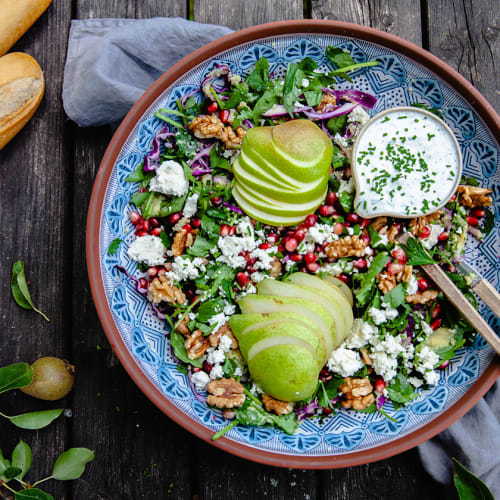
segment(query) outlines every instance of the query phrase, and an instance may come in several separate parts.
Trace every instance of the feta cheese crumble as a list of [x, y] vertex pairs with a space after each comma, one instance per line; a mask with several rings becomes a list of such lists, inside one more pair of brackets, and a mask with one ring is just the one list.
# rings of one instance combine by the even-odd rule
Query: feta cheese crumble
[[164, 161], [157, 169], [155, 177], [151, 179], [149, 187], [151, 191], [158, 192], [167, 195], [178, 196], [182, 196], [188, 192], [188, 180], [186, 179], [183, 167], [178, 162], [171, 160]]
[[199, 257], [195, 257], [192, 261], [186, 256], [177, 256], [172, 264], [172, 270], [166, 273], [166, 276], [172, 280], [178, 282], [199, 278], [200, 272], [204, 272], [207, 269], [203, 263], [203, 259]]
[[442, 225], [438, 224], [431, 224], [428, 226], [430, 230], [430, 234], [427, 238], [423, 239], [420, 240], [422, 244], [425, 248], [430, 249], [435, 246], [438, 242], [438, 236], [443, 232], [444, 228]]
[[348, 123], [358, 122], [361, 126], [368, 122], [370, 118], [369, 114], [365, 111], [361, 105], [357, 105], [352, 112], [348, 114], [347, 119]]
[[187, 198], [183, 210], [183, 216], [187, 218], [191, 218], [192, 217], [196, 214], [197, 210], [197, 204], [199, 196], [199, 195], [195, 193]]
[[207, 385], [210, 381], [210, 377], [203, 371], [199, 371], [192, 374], [191, 379], [195, 386], [196, 390], [201, 391], [205, 390]]
[[391, 320], [397, 317], [399, 313], [396, 309], [391, 307], [389, 303], [382, 302], [382, 309], [378, 309], [373, 306], [368, 310], [368, 314], [374, 323], [377, 326], [389, 320]]
[[346, 340], [346, 346], [349, 348], [361, 348], [368, 344], [369, 341], [372, 336], [377, 334], [378, 331], [376, 327], [358, 318], [353, 320], [354, 322], [351, 330]]
[[363, 368], [364, 365], [358, 352], [348, 349], [343, 344], [333, 351], [327, 363], [328, 368], [333, 372], [345, 377], [354, 375], [354, 373]]
[[162, 241], [159, 237], [151, 235], [144, 235], [146, 236], [139, 237], [134, 240], [128, 249], [128, 256], [135, 261], [142, 262], [150, 266], [161, 265], [165, 263], [165, 255], [166, 249]]

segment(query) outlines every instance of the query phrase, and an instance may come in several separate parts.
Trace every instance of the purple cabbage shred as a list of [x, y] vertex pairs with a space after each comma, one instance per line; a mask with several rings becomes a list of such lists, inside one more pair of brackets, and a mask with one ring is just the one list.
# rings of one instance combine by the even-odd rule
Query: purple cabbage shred
[[244, 213], [242, 209], [227, 202], [223, 202], [223, 205], [230, 210], [241, 215], [244, 215]]

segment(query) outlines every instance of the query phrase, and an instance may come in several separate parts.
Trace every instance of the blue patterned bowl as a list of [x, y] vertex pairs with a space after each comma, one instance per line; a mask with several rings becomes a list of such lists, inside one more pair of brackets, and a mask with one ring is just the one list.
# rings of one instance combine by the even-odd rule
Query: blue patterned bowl
[[[246, 75], [258, 59], [266, 56], [275, 75], [284, 75], [288, 62], [295, 62], [307, 56], [317, 61], [321, 70], [329, 67], [323, 51], [330, 44], [348, 50], [356, 61], [379, 60], [379, 66], [358, 70], [353, 76], [354, 83], [343, 82], [339, 87], [354, 87], [377, 96], [378, 100], [372, 114], [389, 107], [420, 103], [440, 109], [459, 142], [464, 160], [464, 173], [479, 180], [483, 186], [492, 189], [497, 200], [500, 195], [499, 149], [495, 137], [500, 137], [500, 120], [481, 95], [452, 69], [425, 51], [396, 37], [369, 28], [331, 21], [297, 21], [259, 26], [229, 35], [199, 50], [173, 67], [154, 84], [127, 115], [108, 148], [96, 179], [89, 211], [87, 249], [90, 280], [97, 309], [111, 344], [131, 376], [150, 399], [179, 424], [206, 440], [228, 423], [220, 411], [214, 410], [194, 399], [186, 375], [177, 371], [166, 337], [165, 323], [157, 319], [143, 297], [137, 294], [130, 280], [114, 268], [118, 263], [134, 274], [137, 265], [127, 257], [127, 249], [134, 237], [131, 223], [126, 214], [133, 208], [129, 203], [130, 193], [138, 187], [124, 181], [152, 147], [152, 140], [163, 124], [153, 116], [156, 109], [173, 105], [178, 98], [199, 86], [204, 76], [216, 62], [227, 64], [237, 74]], [[395, 421], [389, 420], [380, 413], [368, 414], [344, 410], [322, 423], [317, 419], [305, 420], [296, 434], [291, 436], [272, 428], [238, 426], [214, 444], [232, 453], [261, 462], [290, 467], [327, 468], [349, 466], [380, 459], [412, 447], [442, 430], [468, 410], [494, 382], [500, 373], [500, 364], [489, 346], [479, 336], [471, 347], [460, 349], [448, 368], [441, 372], [439, 383], [430, 390], [424, 391], [409, 405], [396, 411], [389, 403], [385, 408]], [[495, 287], [500, 288], [500, 206], [497, 202], [495, 227], [483, 243], [470, 241], [465, 256]], [[496, 331], [500, 330], [499, 320], [482, 305], [480, 310]], [[106, 249], [115, 237], [122, 240], [117, 253], [109, 256]]]

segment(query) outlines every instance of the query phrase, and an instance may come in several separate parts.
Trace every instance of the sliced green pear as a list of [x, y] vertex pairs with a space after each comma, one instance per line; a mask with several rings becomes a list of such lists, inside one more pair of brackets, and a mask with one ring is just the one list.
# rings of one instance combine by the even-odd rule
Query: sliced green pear
[[346, 337], [351, 330], [354, 318], [351, 306], [345, 296], [340, 289], [331, 283], [325, 281], [318, 277], [306, 273], [298, 272], [299, 273], [294, 273], [287, 277], [285, 281], [291, 283], [307, 287], [313, 288], [327, 294], [334, 301], [341, 307], [344, 313], [345, 322], [345, 328], [343, 335], [339, 335], [335, 340], [338, 346]]
[[[311, 350], [303, 345], [293, 344], [276, 344], [260, 350], [260, 346], [256, 345], [254, 354], [247, 364], [253, 380], [264, 392], [277, 399], [284, 401], [298, 401], [311, 397], [315, 390], [318, 382], [319, 369], [317, 360]], [[268, 339], [262, 341], [267, 343]]]
[[338, 337], [346, 336], [344, 330], [346, 326], [344, 314], [342, 310], [335, 301], [332, 300], [329, 295], [317, 290], [307, 287], [282, 282], [267, 278], [261, 281], [258, 285], [258, 293], [262, 295], [268, 295], [280, 297], [293, 297], [301, 299], [306, 299], [316, 303], [324, 308], [330, 316], [335, 325], [333, 330], [324, 339], [327, 350], [327, 358], [338, 343], [334, 340]]
[[285, 297], [277, 297], [265, 295], [253, 294], [245, 296], [238, 301], [242, 314], [255, 313], [289, 313], [287, 312], [297, 313], [305, 317], [310, 324], [310, 328], [318, 328], [325, 339], [330, 335], [334, 327], [334, 323], [331, 317], [325, 309], [315, 302], [306, 299]]
[[348, 300], [352, 308], [353, 304], [353, 297], [352, 292], [348, 285], [341, 280], [333, 276], [329, 275], [326, 275], [322, 277], [324, 280], [329, 282], [338, 287], [344, 294]]
[[[278, 312], [274, 313], [257, 313], [235, 314], [229, 318], [229, 325], [235, 336], [239, 341], [239, 337], [255, 329], [260, 328], [272, 323], [279, 321], [293, 321], [307, 327], [311, 327], [311, 323], [308, 318], [296, 312]], [[321, 332], [319, 337], [323, 338]]]

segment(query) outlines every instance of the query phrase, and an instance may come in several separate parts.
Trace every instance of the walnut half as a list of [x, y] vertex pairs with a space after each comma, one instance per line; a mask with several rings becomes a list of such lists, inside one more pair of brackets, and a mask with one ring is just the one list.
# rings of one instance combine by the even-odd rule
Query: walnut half
[[186, 296], [181, 290], [172, 284], [169, 278], [164, 275], [162, 275], [155, 278], [150, 284], [148, 290], [148, 299], [155, 304], [162, 302], [168, 302], [174, 304], [184, 304], [186, 301]]
[[439, 294], [439, 291], [430, 289], [413, 295], [406, 295], [406, 302], [416, 304], [424, 304], [437, 298]]
[[342, 407], [347, 409], [352, 408], [356, 410], [363, 410], [372, 404], [375, 400], [373, 393], [373, 387], [367, 377], [366, 378], [346, 377], [345, 382], [339, 386], [339, 391], [343, 393], [341, 404]]
[[184, 345], [186, 349], [188, 358], [193, 360], [197, 359], [204, 355], [210, 346], [210, 344], [207, 338], [203, 336], [203, 332], [201, 330], [197, 329], [187, 338]]
[[489, 189], [466, 185], [460, 185], [457, 190], [460, 196], [459, 195], [458, 201], [463, 205], [470, 208], [489, 206], [492, 205], [493, 201], [492, 196], [487, 196], [493, 192]]
[[226, 379], [226, 378], [210, 381], [207, 386], [207, 390], [210, 394], [207, 398], [207, 403], [218, 408], [233, 408], [242, 406], [245, 400], [244, 387], [233, 378]]
[[270, 411], [274, 411], [279, 416], [288, 414], [293, 411], [293, 404], [279, 400], [274, 399], [270, 396], [264, 393], [262, 396], [262, 401], [266, 410], [270, 412]]
[[361, 257], [368, 244], [357, 235], [352, 235], [341, 238], [328, 244], [325, 249], [325, 253], [330, 260], [332, 260], [343, 257], [351, 257], [349, 256]]

